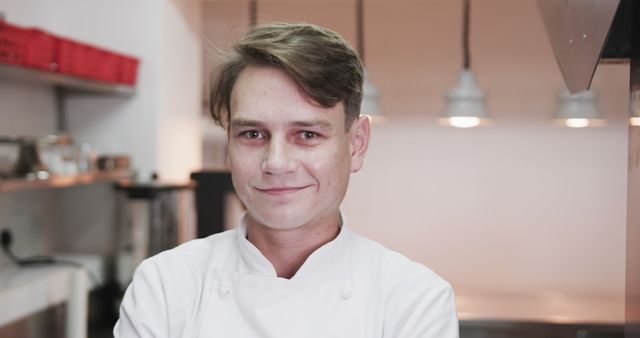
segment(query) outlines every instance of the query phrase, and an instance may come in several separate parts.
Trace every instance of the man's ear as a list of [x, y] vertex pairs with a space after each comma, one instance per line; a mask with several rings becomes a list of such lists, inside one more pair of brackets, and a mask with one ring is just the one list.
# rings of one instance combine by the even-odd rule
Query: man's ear
[[352, 131], [350, 149], [351, 147], [351, 172], [356, 172], [360, 170], [363, 164], [370, 138], [370, 130], [371, 118], [367, 115], [362, 115], [351, 125]]

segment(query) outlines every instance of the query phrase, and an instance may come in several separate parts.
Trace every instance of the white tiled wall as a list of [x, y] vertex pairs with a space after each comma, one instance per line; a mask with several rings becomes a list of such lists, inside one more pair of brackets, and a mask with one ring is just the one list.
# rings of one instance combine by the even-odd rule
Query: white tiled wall
[[[43, 191], [4, 193], [0, 194], [0, 228], [10, 230], [13, 235], [14, 242], [13, 247], [15, 253], [20, 256], [40, 253], [48, 248], [51, 244], [45, 233], [46, 225], [58, 223], [58, 213], [55, 207], [55, 197], [52, 191]], [[4, 254], [0, 254], [0, 271], [10, 263]]]
[[[115, 194], [111, 183], [106, 182], [96, 184], [56, 190], [35, 190], [0, 194], [0, 228], [11, 230], [14, 240], [14, 252], [19, 256], [25, 256], [49, 253], [88, 253], [105, 255], [113, 252], [114, 242], [117, 227]], [[0, 269], [10, 263], [5, 255], [0, 254]]]

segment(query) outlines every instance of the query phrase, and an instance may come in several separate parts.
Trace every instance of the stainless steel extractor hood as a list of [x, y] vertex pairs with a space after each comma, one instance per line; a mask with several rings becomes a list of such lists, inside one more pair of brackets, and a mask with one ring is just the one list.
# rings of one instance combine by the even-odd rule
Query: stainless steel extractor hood
[[618, 61], [628, 59], [629, 55], [630, 14], [631, 0], [538, 0], [537, 3], [558, 64], [570, 92], [574, 93], [589, 89], [593, 75], [599, 61], [604, 60], [614, 60]]

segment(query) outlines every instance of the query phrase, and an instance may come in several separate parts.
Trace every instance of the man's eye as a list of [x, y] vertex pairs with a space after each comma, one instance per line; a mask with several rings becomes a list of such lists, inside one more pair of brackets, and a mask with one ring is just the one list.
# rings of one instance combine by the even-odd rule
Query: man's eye
[[304, 131], [302, 132], [301, 133], [301, 137], [304, 139], [313, 139], [317, 137], [318, 135], [317, 133], [310, 131]]
[[261, 132], [256, 130], [251, 130], [243, 133], [244, 136], [250, 139], [259, 139], [263, 138], [263, 136]]

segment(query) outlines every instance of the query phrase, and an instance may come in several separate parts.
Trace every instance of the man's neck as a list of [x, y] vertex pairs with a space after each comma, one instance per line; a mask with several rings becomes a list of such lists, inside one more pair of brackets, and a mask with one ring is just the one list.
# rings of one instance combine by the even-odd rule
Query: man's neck
[[260, 224], [249, 217], [247, 219], [247, 239], [269, 260], [276, 270], [277, 276], [288, 279], [292, 278], [312, 253], [320, 247], [336, 238], [340, 230], [340, 223], [339, 219], [312, 226], [308, 225], [293, 229], [283, 230], [272, 229]]

